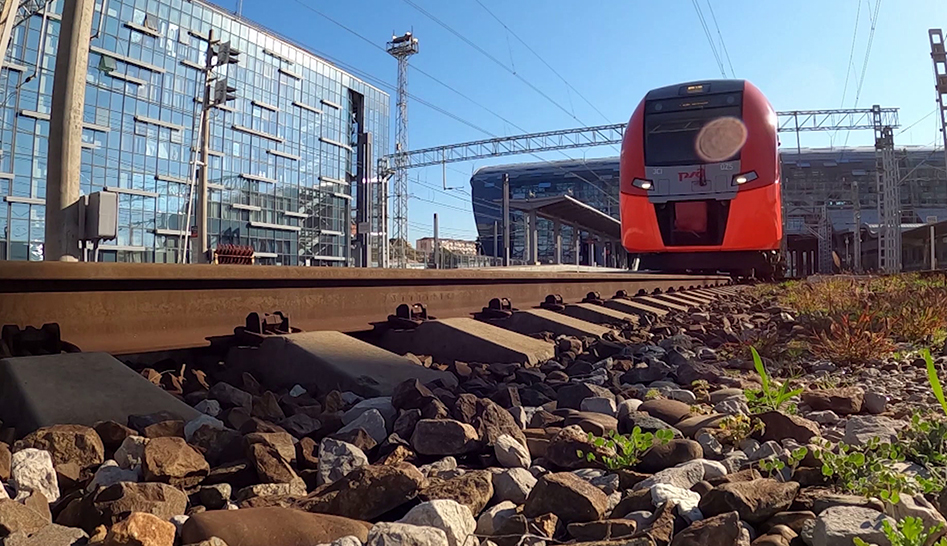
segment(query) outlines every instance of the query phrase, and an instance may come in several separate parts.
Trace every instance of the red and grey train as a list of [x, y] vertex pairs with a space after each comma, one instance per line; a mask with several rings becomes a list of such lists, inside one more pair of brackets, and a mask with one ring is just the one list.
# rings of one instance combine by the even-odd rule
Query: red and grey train
[[726, 272], [736, 276], [772, 277], [778, 267], [783, 230], [780, 191], [780, 169], [776, 113], [761, 91], [749, 82], [741, 80], [719, 80], [679, 84], [650, 91], [636, 108], [624, 133], [620, 162], [622, 245], [638, 262], [638, 268], [663, 271]]

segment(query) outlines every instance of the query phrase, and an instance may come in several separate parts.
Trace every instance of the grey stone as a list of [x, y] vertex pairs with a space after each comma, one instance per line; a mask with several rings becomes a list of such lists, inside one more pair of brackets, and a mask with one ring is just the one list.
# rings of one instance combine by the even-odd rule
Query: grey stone
[[298, 398], [300, 396], [307, 393], [306, 389], [300, 385], [296, 384], [289, 392], [289, 395], [294, 398]]
[[808, 418], [811, 420], [821, 424], [834, 424], [840, 421], [839, 416], [831, 410], [824, 410], [820, 411], [813, 411], [808, 414]]
[[368, 458], [361, 449], [354, 445], [330, 438], [325, 438], [320, 442], [318, 452], [317, 485], [332, 483], [342, 478], [356, 468], [370, 464]]
[[320, 421], [304, 413], [296, 413], [279, 422], [280, 426], [296, 438], [301, 438], [307, 436], [320, 429], [322, 425]]
[[453, 500], [439, 499], [422, 503], [412, 508], [398, 523], [432, 527], [443, 531], [446, 535], [449, 546], [464, 546], [468, 537], [475, 531], [477, 524], [470, 512], [469, 508]]
[[205, 425], [218, 430], [222, 430], [226, 427], [223, 422], [216, 418], [206, 414], [202, 414], [186, 423], [184, 429], [186, 440], [191, 441], [194, 434], [198, 429]]
[[359, 538], [355, 536], [350, 535], [348, 536], [341, 537], [331, 542], [329, 546], [363, 546], [362, 542]]
[[529, 471], [523, 468], [511, 468], [493, 475], [494, 498], [500, 501], [510, 501], [519, 505], [524, 503], [538, 480]]
[[696, 404], [697, 400], [696, 395], [691, 391], [684, 389], [679, 389], [673, 388], [667, 391], [667, 395], [670, 399], [680, 401], [689, 404]]
[[141, 436], [128, 436], [122, 443], [115, 453], [114, 458], [120, 467], [127, 469], [136, 469], [141, 467], [144, 456], [144, 450], [147, 443], [148, 439]]
[[749, 414], [749, 409], [745, 401], [737, 398], [729, 398], [717, 403], [714, 407], [714, 412], [729, 415], [738, 415], [742, 414], [745, 415]]
[[761, 444], [759, 448], [748, 454], [750, 462], [769, 459], [781, 456], [784, 454], [785, 450], [781, 445], [774, 441], [768, 441]]
[[213, 417], [218, 417], [222, 411], [220, 403], [216, 400], [210, 399], [205, 399], [197, 403], [194, 408], [204, 414]]
[[98, 487], [107, 487], [120, 482], [139, 482], [139, 470], [122, 469], [115, 460], [106, 460], [96, 471], [92, 480], [87, 487], [87, 492], [93, 492]]
[[693, 460], [661, 471], [635, 485], [633, 489], [651, 489], [654, 485], [661, 484], [667, 484], [684, 489], [688, 490], [696, 484], [704, 479], [705, 475], [705, 467], [700, 460]]
[[710, 401], [713, 404], [717, 404], [728, 399], [736, 399], [744, 401], [746, 400], [743, 389], [735, 388], [725, 388], [709, 393]]
[[442, 530], [433, 527], [396, 523], [381, 522], [374, 525], [368, 535], [366, 546], [449, 546], [447, 536]]
[[621, 418], [631, 412], [639, 411], [638, 410], [643, 401], [634, 398], [630, 398], [625, 400], [617, 405], [617, 416]]
[[361, 413], [338, 431], [340, 435], [360, 428], [364, 430], [379, 444], [383, 443], [388, 435], [388, 431], [385, 419], [378, 409], [372, 408]]
[[720, 461], [721, 463], [726, 469], [728, 473], [733, 473], [739, 471], [743, 466], [749, 462], [747, 455], [742, 451], [738, 450], [728, 454], [725, 458]]
[[896, 521], [877, 511], [865, 508], [848, 506], [837, 506], [826, 509], [816, 519], [807, 521], [804, 526], [801, 535], [806, 544], [810, 546], [852, 546], [854, 538], [858, 537], [868, 543], [880, 546], [892, 546], [882, 530], [882, 521], [887, 520], [893, 527]]
[[485, 510], [480, 516], [477, 522], [476, 535], [487, 536], [494, 535], [509, 519], [517, 513], [517, 505], [511, 501], [502, 501], [496, 505]]
[[580, 410], [608, 415], [613, 417], [617, 415], [617, 409], [614, 398], [602, 397], [591, 397], [583, 400], [580, 405]]
[[498, 461], [502, 466], [510, 468], [516, 467], [527, 468], [531, 465], [531, 459], [529, 451], [519, 442], [511, 436], [504, 434], [498, 437], [494, 446], [495, 454]]
[[705, 432], [703, 432], [697, 435], [696, 440], [701, 446], [702, 449], [705, 456], [717, 458], [723, 455], [723, 447], [717, 439], [712, 434]]
[[866, 393], [864, 398], [863, 409], [864, 410], [871, 414], [879, 414], [884, 413], [887, 408], [888, 401], [888, 397], [883, 394], [872, 391]]
[[57, 501], [60, 496], [57, 474], [54, 468], [51, 455], [48, 451], [31, 448], [26, 448], [12, 454], [11, 482], [17, 494], [17, 501], [26, 497], [33, 491], [41, 492], [50, 503]]
[[846, 444], [857, 446], [864, 445], [877, 436], [882, 442], [891, 442], [896, 441], [898, 432], [905, 427], [907, 423], [880, 416], [867, 416], [857, 415], [850, 418], [845, 426], [845, 432], [843, 440]]
[[384, 419], [388, 430], [392, 427], [394, 422], [397, 417], [397, 411], [392, 404], [392, 397], [377, 397], [364, 400], [356, 404], [342, 415], [342, 421], [345, 426], [351, 423], [368, 410], [373, 409], [377, 409]]
[[516, 406], [506, 409], [511, 415], [516, 423], [521, 429], [525, 430], [528, 426], [532, 413], [528, 412], [527, 409], [521, 406]]
[[220, 402], [221, 407], [225, 408], [240, 407], [244, 409], [249, 413], [252, 408], [253, 399], [252, 395], [229, 384], [224, 382], [218, 382], [209, 390], [208, 395], [209, 399], [214, 399]]
[[670, 501], [677, 505], [679, 513], [689, 524], [703, 519], [703, 515], [698, 507], [701, 497], [698, 493], [668, 484], [656, 484], [650, 490], [652, 501], [655, 507]]

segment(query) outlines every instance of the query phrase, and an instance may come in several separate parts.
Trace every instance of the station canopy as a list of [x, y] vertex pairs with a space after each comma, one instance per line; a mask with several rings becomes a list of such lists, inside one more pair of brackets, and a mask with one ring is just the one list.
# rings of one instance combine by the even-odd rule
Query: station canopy
[[580, 230], [598, 234], [617, 241], [621, 241], [621, 222], [599, 210], [584, 203], [569, 195], [557, 195], [550, 197], [536, 197], [525, 199], [510, 199], [510, 210], [516, 210], [524, 212], [535, 212], [537, 216], [551, 220], [558, 220], [565, 224], [575, 226]]
[[565, 224], [575, 226], [580, 230], [598, 234], [612, 240], [621, 241], [621, 224], [619, 220], [568, 195], [546, 197], [519, 199], [510, 200], [510, 209], [525, 212], [535, 212], [537, 216], [553, 221], [558, 220]]

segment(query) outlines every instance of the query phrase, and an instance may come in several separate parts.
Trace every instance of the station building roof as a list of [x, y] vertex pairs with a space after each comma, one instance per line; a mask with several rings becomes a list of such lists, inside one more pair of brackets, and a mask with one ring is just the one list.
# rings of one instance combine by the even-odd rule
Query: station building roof
[[537, 216], [552, 220], [559, 220], [564, 223], [574, 225], [585, 231], [593, 232], [616, 241], [621, 241], [621, 225], [620, 221], [568, 195], [535, 198], [517, 199], [510, 201], [510, 208], [526, 212], [536, 212]]

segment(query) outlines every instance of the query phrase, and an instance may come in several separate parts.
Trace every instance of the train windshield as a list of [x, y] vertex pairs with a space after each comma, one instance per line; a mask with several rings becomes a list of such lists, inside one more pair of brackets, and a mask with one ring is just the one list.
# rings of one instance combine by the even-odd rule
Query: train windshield
[[[645, 163], [649, 166], [695, 165], [703, 163], [697, 152], [697, 137], [701, 129], [709, 122], [722, 117], [742, 118], [742, 106], [728, 106], [724, 107], [676, 111], [656, 112], [649, 110], [645, 117]], [[739, 159], [739, 154], [732, 158]]]

